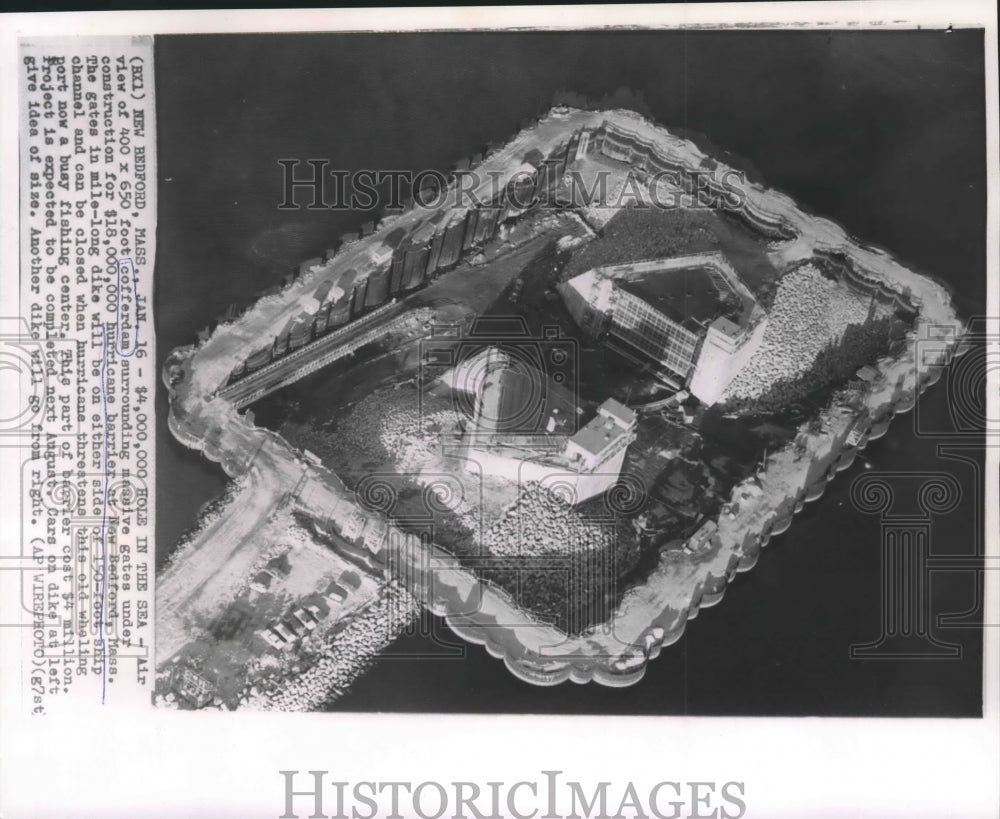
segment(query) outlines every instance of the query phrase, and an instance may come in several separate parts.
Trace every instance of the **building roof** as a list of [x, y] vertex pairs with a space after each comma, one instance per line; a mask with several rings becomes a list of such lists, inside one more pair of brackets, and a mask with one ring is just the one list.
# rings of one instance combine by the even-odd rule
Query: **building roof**
[[176, 693], [196, 706], [201, 707], [210, 701], [214, 692], [214, 686], [211, 682], [187, 667], [182, 667], [179, 672], [172, 677], [172, 688]]
[[601, 453], [613, 442], [627, 434], [623, 428], [612, 418], [599, 414], [568, 440], [590, 454], [595, 456]]
[[297, 635], [283, 623], [279, 622], [272, 626], [273, 631], [285, 640], [288, 641], [294, 640]]
[[711, 326], [720, 332], [732, 337], [737, 337], [740, 333], [740, 329], [739, 325], [727, 318], [721, 316], [712, 322]]
[[586, 301], [591, 304], [598, 310], [605, 312], [611, 308], [611, 287], [609, 282], [594, 270], [588, 270], [570, 279], [562, 285], [573, 289]]
[[622, 426], [627, 427], [631, 425], [636, 419], [636, 413], [620, 402], [612, 398], [607, 398], [599, 408], [599, 412], [603, 412], [614, 417]]
[[373, 248], [369, 253], [370, 257], [376, 264], [380, 265], [392, 259], [395, 249], [393, 246], [383, 243]]
[[632, 278], [622, 279], [616, 282], [619, 288], [637, 297], [673, 321], [691, 330], [696, 330], [712, 322], [725, 309], [719, 287], [718, 276], [712, 268], [703, 264], [695, 264], [690, 267], [645, 273]]
[[628, 293], [642, 301], [669, 320], [698, 335], [709, 325], [722, 319], [716, 326], [719, 331], [733, 335], [753, 323], [754, 316], [763, 313], [752, 294], [723, 254], [717, 251], [704, 253], [600, 266], [575, 276], [564, 284], [578, 292], [593, 308], [602, 312], [613, 310], [612, 284], [616, 293]]

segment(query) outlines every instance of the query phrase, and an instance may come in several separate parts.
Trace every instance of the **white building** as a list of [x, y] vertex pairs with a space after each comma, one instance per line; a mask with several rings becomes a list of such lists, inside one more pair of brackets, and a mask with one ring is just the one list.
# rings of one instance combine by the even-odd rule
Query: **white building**
[[766, 326], [766, 315], [721, 252], [695, 255], [600, 267], [581, 274], [558, 286], [566, 307], [583, 330], [597, 337], [608, 335], [657, 363], [662, 377], [688, 390], [706, 406], [717, 402], [729, 384], [760, 346]]
[[[630, 435], [636, 425], [635, 413], [614, 399], [607, 399], [598, 409], [597, 415], [566, 442], [565, 454], [570, 463], [584, 471], [593, 470], [607, 463], [619, 453], [624, 458], [624, 452], [634, 436]], [[620, 465], [615, 471], [620, 471]]]
[[730, 383], [758, 350], [762, 341], [767, 322], [763, 318], [749, 328], [742, 328], [721, 316], [710, 324], [703, 339], [700, 353], [689, 383], [690, 392], [705, 405], [712, 405], [720, 399]]
[[[543, 374], [522, 365], [515, 367], [505, 353], [491, 346], [456, 368], [466, 376], [453, 381], [457, 388], [474, 392], [473, 406], [464, 437], [466, 463], [469, 469], [520, 484], [552, 482], [572, 491], [574, 503], [580, 503], [605, 491], [618, 481], [629, 444], [635, 439], [636, 413], [610, 397], [602, 403], [594, 417], [577, 430], [575, 401], [556, 384], [546, 383]], [[508, 423], [513, 419], [524, 420], [519, 411], [528, 399], [540, 399], [529, 428]]]

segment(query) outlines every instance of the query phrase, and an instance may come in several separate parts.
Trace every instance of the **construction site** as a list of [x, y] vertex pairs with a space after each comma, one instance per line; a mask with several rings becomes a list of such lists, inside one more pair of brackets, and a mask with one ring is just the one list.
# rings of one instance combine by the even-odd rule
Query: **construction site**
[[[522, 217], [518, 229], [523, 237], [519, 246], [487, 245], [480, 257], [445, 274], [406, 300], [426, 317], [409, 337], [370, 346], [251, 406], [257, 423], [263, 423], [337, 474], [365, 505], [449, 550], [481, 577], [505, 589], [528, 610], [574, 632], [601, 622], [620, 600], [629, 583], [665, 551], [680, 551], [698, 528], [718, 514], [733, 487], [756, 473], [765, 454], [795, 438], [795, 427], [758, 418], [726, 419], [717, 407], [710, 412], [636, 348], [596, 334], [575, 316], [559, 292], [582, 254], [605, 242], [618, 244], [615, 229], [608, 238], [586, 232], [575, 213]], [[745, 286], [725, 310], [754, 317], [758, 345], [766, 322]], [[609, 223], [627, 234], [633, 221], [649, 227], [649, 214], [628, 207]], [[687, 214], [666, 211], [654, 227], [665, 232], [685, 222]], [[626, 265], [644, 250], [632, 243], [633, 255], [620, 248], [616, 261]], [[699, 306], [708, 326], [715, 319], [710, 306]], [[683, 241], [684, 229], [677, 229], [673, 241]], [[614, 506], [619, 495], [629, 502]]]
[[[592, 639], [596, 630], [625, 618], [640, 643], [645, 607], [668, 599], [672, 629], [682, 629], [688, 608], [677, 601], [699, 597], [709, 576], [757, 541], [743, 518], [761, 523], [760, 509], [788, 510], [774, 488], [814, 478], [814, 462], [830, 473], [839, 452], [827, 442], [862, 438], [853, 425], [870, 422], [864, 401], [888, 385], [884, 373], [911, 346], [919, 303], [838, 252], [816, 252], [801, 231], [830, 231], [824, 222], [793, 229], [780, 198], [735, 215], [711, 209], [652, 209], [642, 196], [621, 206], [574, 202], [565, 187], [585, 175], [608, 172], [612, 194], [637, 170], [647, 174], [666, 155], [653, 136], [639, 138], [619, 124], [580, 114], [583, 126], [567, 131], [560, 114], [540, 126], [537, 158], [556, 159], [557, 173], [527, 172], [515, 139], [501, 157], [559, 206], [398, 215], [301, 268], [282, 292], [265, 296], [250, 312], [169, 361], [163, 379], [177, 394], [210, 396], [203, 404], [175, 402], [174, 435], [219, 460], [230, 475], [251, 475], [239, 494], [190, 538], [167, 571], [159, 696], [163, 704], [307, 708], [342, 689], [415, 618], [421, 605], [444, 615], [457, 633], [475, 633], [486, 610], [456, 611], [472, 586], [515, 622], [533, 623], [567, 639]], [[539, 682], [570, 672], [531, 657], [536, 637], [506, 624], [488, 638], [528, 652], [515, 673]], [[226, 569], [211, 576], [209, 530], [230, 526]], [[644, 662], [620, 650], [601, 680], [631, 679]], [[194, 594], [182, 592], [181, 562], [207, 577]], [[256, 514], [240, 522], [224, 516], [242, 503]], [[447, 584], [434, 574], [435, 560], [448, 565]], [[266, 324], [273, 334], [242, 329]], [[689, 148], [661, 139], [682, 155]]]

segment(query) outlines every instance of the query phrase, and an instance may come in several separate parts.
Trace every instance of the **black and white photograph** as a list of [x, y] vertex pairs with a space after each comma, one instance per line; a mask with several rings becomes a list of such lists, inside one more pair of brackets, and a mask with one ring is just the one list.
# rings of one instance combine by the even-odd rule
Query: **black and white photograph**
[[[90, 794], [75, 814], [63, 792], [0, 803], [4, 816], [544, 816], [551, 817], [943, 815], [958, 757], [937, 782], [907, 761], [969, 733], [970, 784], [949, 816], [995, 816], [1000, 742], [982, 738], [996, 728], [997, 518], [996, 24], [986, 4], [967, 2], [951, 23], [936, 4], [729, 4], [540, 8], [294, 12], [230, 20], [225, 12], [82, 16], [79, 32], [13, 14], [4, 21], [3, 308], [0, 318], [0, 452], [4, 456], [3, 699], [21, 737], [67, 720], [137, 719], [133, 765], [157, 766], [169, 740], [208, 760], [191, 782], [255, 780], [237, 809], [174, 792], [161, 806]], [[900, 746], [877, 801], [780, 799], [738, 768], [758, 733], [799, 772], [831, 732], [835, 775]], [[500, 731], [481, 766], [460, 778], [444, 760], [428, 775], [382, 767], [418, 739], [398, 739], [412, 723], [432, 746], [472, 753], [487, 731]], [[594, 737], [626, 751], [613, 771], [573, 769]], [[8, 753], [3, 780], [33, 768], [39, 749]], [[270, 765], [302, 735], [313, 752]], [[920, 804], [898, 795], [909, 786], [935, 794]], [[260, 789], [271, 794], [258, 815], [245, 801]], [[871, 767], [852, 787], [879, 788]], [[675, 768], [654, 773], [657, 746]]]
[[983, 331], [969, 322], [986, 314], [983, 32], [577, 32], [186, 36], [157, 38], [158, 233], [154, 311], [163, 382], [158, 410], [156, 704], [179, 708], [724, 715], [980, 716], [982, 688], [982, 488], [985, 399]]

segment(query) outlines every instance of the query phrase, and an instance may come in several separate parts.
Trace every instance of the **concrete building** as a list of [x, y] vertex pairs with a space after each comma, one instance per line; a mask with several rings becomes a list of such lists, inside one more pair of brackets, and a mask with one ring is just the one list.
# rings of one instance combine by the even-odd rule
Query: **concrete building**
[[352, 293], [352, 299], [351, 314], [353, 318], [359, 316], [364, 312], [365, 306], [365, 301], [367, 289], [367, 279], [362, 279], [355, 282]]
[[630, 439], [627, 433], [634, 429], [636, 421], [635, 413], [614, 399], [608, 399], [598, 408], [597, 415], [566, 442], [565, 454], [569, 461], [585, 470], [595, 470], [599, 465], [608, 463], [620, 450], [623, 454]]
[[612, 337], [659, 365], [661, 377], [686, 388], [705, 405], [714, 404], [760, 345], [766, 326], [766, 315], [721, 252], [593, 268], [558, 286], [568, 310], [584, 331], [596, 337]]
[[688, 385], [691, 393], [707, 406], [713, 404], [721, 398], [727, 387], [759, 349], [766, 327], [766, 319], [762, 318], [752, 327], [741, 327], [733, 322], [721, 317], [713, 321], [706, 331], [699, 356]]
[[463, 437], [464, 455], [468, 469], [522, 484], [551, 482], [571, 490], [574, 503], [580, 503], [605, 491], [617, 482], [623, 465], [627, 447], [635, 439], [636, 413], [613, 399], [607, 399], [587, 423], [577, 429], [579, 413], [574, 396], [530, 366], [512, 361], [510, 356], [496, 347], [489, 347], [461, 365], [467, 374], [452, 380], [453, 387], [473, 393], [472, 409]]

